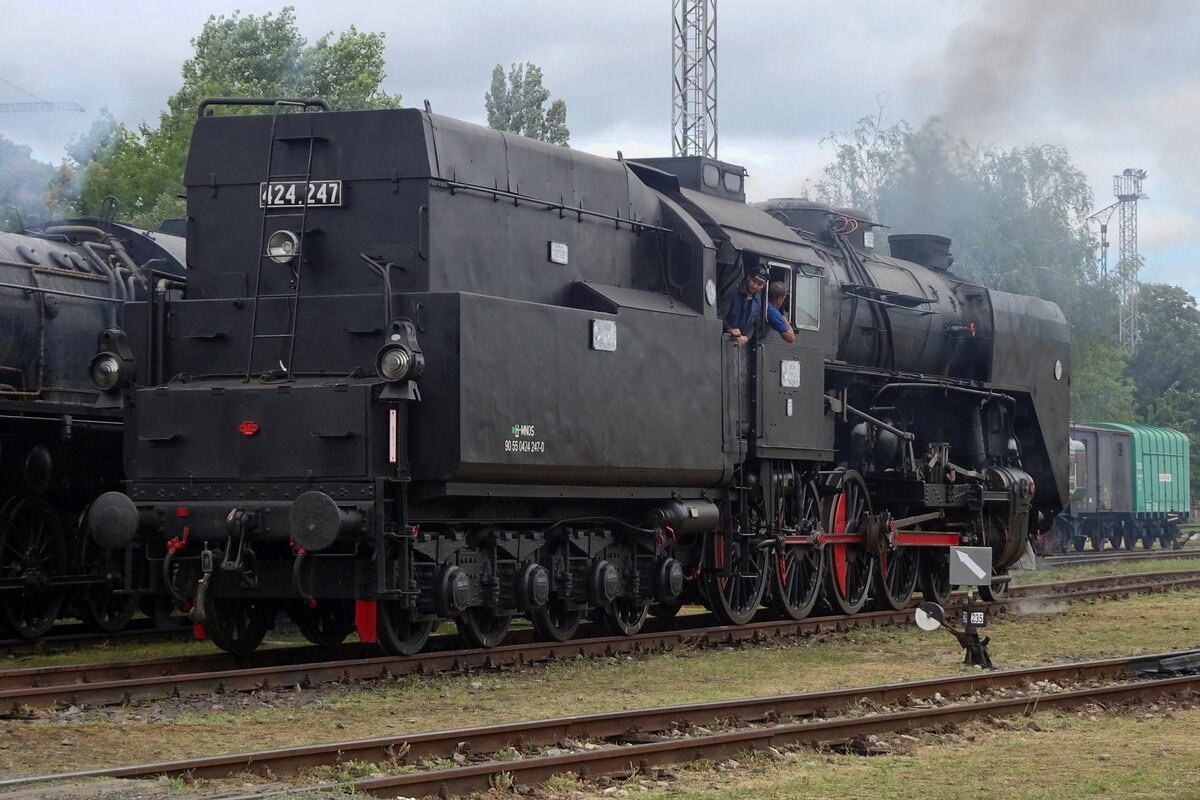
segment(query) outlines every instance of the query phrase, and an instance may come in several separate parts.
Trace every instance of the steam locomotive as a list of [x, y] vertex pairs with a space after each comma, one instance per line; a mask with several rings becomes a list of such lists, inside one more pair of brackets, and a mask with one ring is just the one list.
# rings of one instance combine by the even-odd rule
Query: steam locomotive
[[101, 631], [112, 632], [124, 626], [136, 610], [138, 597], [124, 593], [128, 563], [124, 552], [102, 549], [80, 531], [83, 513], [94, 496], [121, 486], [120, 409], [96, 407], [101, 394], [88, 380], [98, 332], [120, 325], [124, 301], [144, 298], [156, 272], [177, 276], [182, 270], [184, 250], [181, 236], [138, 229], [100, 218], [60, 220], [35, 231], [0, 234], [0, 475], [0, 636], [39, 637], [63, 614], [75, 615]]
[[[876, 224], [862, 215], [788, 200], [748, 205], [743, 168], [709, 158], [606, 159], [413, 109], [332, 113], [316, 101], [210, 100], [201, 105], [186, 169], [189, 278], [184, 296], [126, 303], [124, 327], [109, 330], [95, 359], [117, 378], [105, 396], [125, 407], [125, 491], [106, 493], [91, 507], [90, 530], [106, 549], [144, 542], [151, 568], [125, 577], [172, 596], [219, 647], [242, 654], [255, 648], [284, 608], [312, 641], [333, 646], [352, 632], [392, 653], [416, 653], [438, 620], [454, 620], [465, 639], [481, 648], [502, 642], [514, 616], [528, 616], [541, 637], [565, 641], [588, 614], [622, 635], [638, 631], [649, 614], [672, 615], [686, 602], [701, 602], [729, 624], [746, 624], [764, 604], [780, 615], [801, 619], [817, 605], [852, 614], [869, 602], [902, 608], [917, 590], [944, 598], [948, 545], [990, 546], [996, 575], [985, 595], [1000, 592], [1031, 531], [1046, 529], [1067, 499], [1068, 330], [1052, 303], [977, 286], [952, 273], [948, 238], [892, 235], [890, 257], [875, 250]], [[766, 329], [766, 302], [742, 346], [723, 333], [722, 321], [752, 272], [787, 287], [782, 310], [796, 335], [790, 345]], [[267, 114], [214, 114], [226, 102], [271, 104]]]

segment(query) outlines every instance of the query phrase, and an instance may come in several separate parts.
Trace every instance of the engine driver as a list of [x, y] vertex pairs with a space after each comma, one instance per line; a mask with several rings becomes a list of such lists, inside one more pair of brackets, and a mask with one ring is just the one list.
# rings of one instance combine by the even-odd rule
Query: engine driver
[[761, 265], [747, 274], [742, 285], [736, 295], [725, 319], [725, 331], [738, 346], [748, 344], [756, 335], [757, 323], [762, 307], [762, 293], [769, 281], [769, 268], [765, 265]]

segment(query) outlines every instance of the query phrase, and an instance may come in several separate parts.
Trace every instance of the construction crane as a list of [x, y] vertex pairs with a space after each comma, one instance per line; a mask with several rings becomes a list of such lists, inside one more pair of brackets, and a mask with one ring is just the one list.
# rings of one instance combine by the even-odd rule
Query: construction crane
[[0, 82], [9, 86], [32, 98], [33, 102], [28, 101], [8, 103], [0, 103], [0, 113], [25, 112], [72, 111], [83, 113], [85, 109], [77, 103], [71, 102], [58, 102], [48, 101], [1, 77]]
[[672, 156], [700, 155], [713, 158], [717, 156], [716, 0], [674, 0], [672, 44], [673, 64], [673, 84], [672, 117], [673, 131]]

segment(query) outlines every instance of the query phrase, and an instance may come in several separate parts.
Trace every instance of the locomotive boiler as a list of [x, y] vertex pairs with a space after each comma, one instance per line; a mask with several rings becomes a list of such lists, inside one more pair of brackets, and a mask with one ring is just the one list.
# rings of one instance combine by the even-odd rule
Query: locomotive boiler
[[[105, 393], [126, 408], [126, 490], [101, 496], [88, 516], [97, 541], [110, 548], [145, 542], [150, 558], [146, 587], [170, 594], [220, 647], [242, 653], [257, 646], [282, 608], [311, 640], [334, 645], [352, 631], [396, 654], [420, 650], [437, 620], [450, 618], [477, 647], [501, 642], [514, 616], [529, 616], [540, 636], [566, 640], [587, 614], [625, 635], [689, 602], [702, 602], [730, 624], [745, 624], [764, 603], [787, 617], [802, 618], [818, 604], [852, 614], [869, 601], [901, 608], [919, 587], [932, 598], [945, 596], [947, 547], [959, 543], [992, 546], [999, 593], [1031, 530], [1048, 526], [1066, 498], [1067, 327], [1054, 304], [971, 285], [950, 271], [947, 239], [892, 236], [892, 256], [876, 253], [861, 215], [779, 200], [761, 209], [746, 204], [743, 168], [710, 159], [605, 159], [413, 109], [330, 113], [315, 101], [255, 101], [274, 108], [262, 115], [213, 115], [226, 100], [203, 103], [187, 165], [189, 282], [183, 297], [127, 303], [124, 327], [109, 332], [138, 373]], [[785, 285], [783, 312], [797, 335], [789, 345], [766, 329], [765, 302], [746, 346], [724, 336], [722, 320], [751, 272]]]
[[120, 409], [95, 407], [102, 394], [88, 381], [98, 335], [121, 324], [123, 302], [145, 297], [155, 271], [178, 275], [183, 259], [182, 238], [99, 219], [60, 220], [35, 231], [0, 233], [0, 463], [0, 635], [34, 638], [44, 633], [65, 612], [107, 632], [121, 628], [135, 612], [137, 596], [124, 594], [125, 554], [100, 548], [80, 531], [81, 516], [92, 499], [103, 491], [118, 488], [121, 477]]

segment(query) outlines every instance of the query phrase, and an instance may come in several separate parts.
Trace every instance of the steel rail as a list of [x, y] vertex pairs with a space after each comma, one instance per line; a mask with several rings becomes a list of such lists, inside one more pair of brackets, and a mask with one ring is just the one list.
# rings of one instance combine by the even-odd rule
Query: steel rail
[[[917, 681], [792, 694], [608, 712], [311, 745], [111, 767], [63, 773], [0, 779], [0, 789], [54, 781], [105, 778], [140, 778], [187, 775], [193, 778], [220, 778], [239, 771], [279, 777], [315, 766], [331, 766], [347, 762], [370, 762], [396, 760], [411, 763], [421, 759], [448, 758], [456, 752], [493, 753], [511, 747], [547, 746], [565, 739], [635, 741], [665, 730], [716, 723], [742, 725], [827, 715], [867, 702], [883, 706], [906, 700], [967, 696], [978, 691], [1025, 686], [1035, 681], [1076, 682], [1095, 680], [1129, 679], [1172, 662], [1196, 661], [1200, 651], [1195, 650], [1069, 663], [987, 673], [948, 676]], [[1021, 697], [1023, 704], [1044, 705], [1042, 699], [1058, 693]], [[497, 772], [491, 765], [488, 775]]]
[[1167, 561], [1200, 558], [1200, 549], [1191, 548], [1178, 550], [1139, 552], [1134, 553], [1105, 551], [1100, 553], [1090, 552], [1074, 555], [1062, 555], [1038, 556], [1038, 565], [1049, 567], [1080, 566], [1092, 564], [1150, 561]]
[[783, 745], [816, 745], [838, 743], [873, 734], [929, 729], [981, 718], [1033, 713], [1038, 710], [1070, 708], [1089, 703], [1115, 703], [1200, 689], [1200, 674], [1141, 682], [976, 703], [966, 703], [869, 716], [748, 728], [723, 733], [601, 749], [557, 756], [493, 762], [451, 769], [359, 780], [351, 783], [310, 787], [316, 790], [340, 790], [379, 796], [452, 795], [487, 789], [499, 776], [511, 783], [535, 783], [568, 771], [589, 776], [633, 770], [649, 771], [650, 766], [690, 762], [700, 758], [716, 759], [729, 757], [745, 751]]
[[[289, 650], [261, 651], [277, 663], [220, 670], [222, 653], [208, 657], [47, 667], [0, 672], [0, 708], [10, 707], [18, 715], [23, 707], [42, 707], [59, 703], [79, 705], [119, 704], [139, 699], [314, 685], [342, 681], [535, 663], [582, 656], [603, 656], [664, 651], [679, 646], [707, 646], [907, 623], [912, 619], [912, 609], [793, 620], [763, 620], [741, 626], [677, 627], [625, 636], [606, 636], [561, 642], [526, 641], [492, 648], [425, 652], [412, 656], [355, 657], [297, 663]], [[1066, 601], [1123, 594], [1159, 592], [1176, 588], [1200, 586], [1200, 570], [1155, 574], [1151, 583], [1142, 576], [1120, 576], [1014, 588], [1010, 596], [988, 605], [1000, 609], [1028, 598]], [[1047, 587], [1059, 591], [1047, 594]]]

